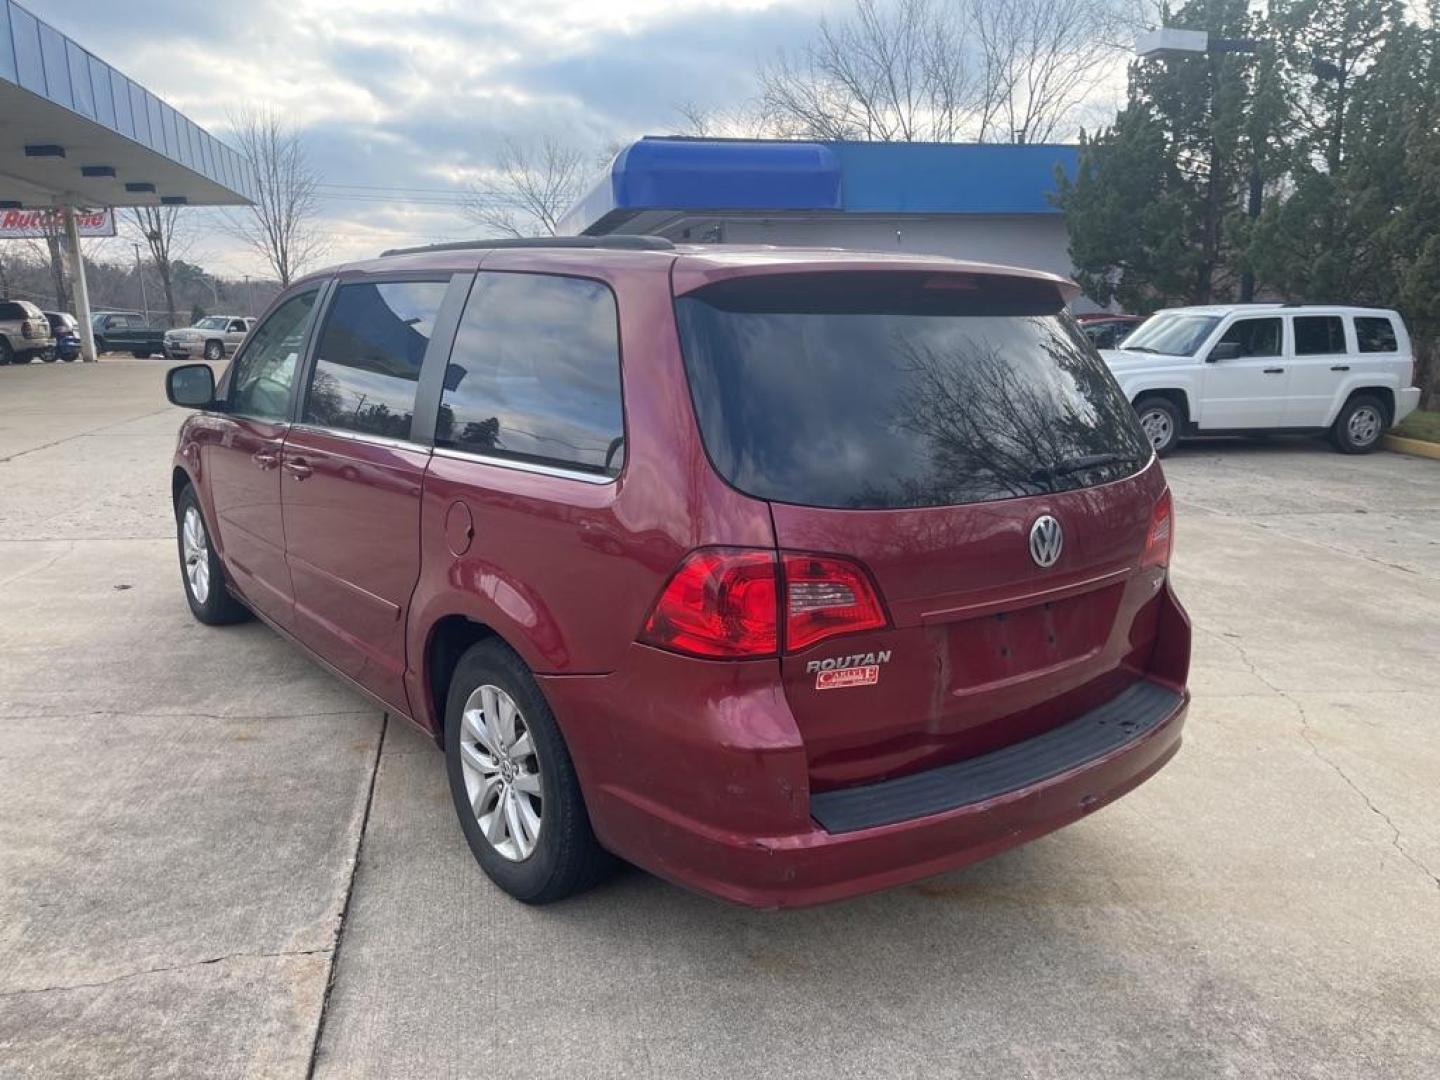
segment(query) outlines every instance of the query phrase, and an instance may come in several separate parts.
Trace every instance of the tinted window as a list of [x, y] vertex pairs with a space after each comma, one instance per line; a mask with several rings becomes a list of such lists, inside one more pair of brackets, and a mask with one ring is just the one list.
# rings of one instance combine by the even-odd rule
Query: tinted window
[[1294, 320], [1295, 350], [1296, 355], [1313, 355], [1342, 354], [1347, 351], [1342, 320], [1341, 316], [1296, 316]]
[[1238, 319], [1223, 333], [1219, 343], [1231, 343], [1239, 345], [1241, 357], [1276, 357], [1281, 355], [1282, 345], [1282, 320], [1278, 318]]
[[944, 278], [912, 274], [831, 274], [739, 279], [679, 299], [676, 305], [686, 368], [704, 443], [719, 472], [742, 491], [766, 499], [829, 507], [881, 508], [960, 504], [1071, 489], [1128, 475], [1150, 459], [1150, 448], [1105, 365], [1061, 314], [1060, 298], [1051, 285], [980, 278]]
[[25, 318], [26, 316], [19, 304], [11, 302], [0, 302], [0, 319], [11, 320], [16, 320]]
[[1388, 317], [1364, 317], [1358, 316], [1354, 319], [1359, 353], [1385, 353], [1398, 351], [1398, 342], [1393, 324]]
[[305, 423], [401, 439], [409, 437], [418, 380], [436, 314], [448, 286], [445, 282], [364, 283], [340, 286], [330, 308], [320, 340], [303, 415]]
[[304, 342], [304, 332], [317, 295], [314, 290], [293, 297], [283, 303], [255, 333], [232, 367], [230, 398], [232, 410], [243, 415], [268, 419], [283, 419], [289, 415], [291, 391]]
[[483, 273], [478, 278], [462, 320], [447, 373], [437, 426], [437, 443], [477, 452], [615, 475], [624, 462], [617, 314], [614, 297], [605, 285], [585, 279], [544, 275]]

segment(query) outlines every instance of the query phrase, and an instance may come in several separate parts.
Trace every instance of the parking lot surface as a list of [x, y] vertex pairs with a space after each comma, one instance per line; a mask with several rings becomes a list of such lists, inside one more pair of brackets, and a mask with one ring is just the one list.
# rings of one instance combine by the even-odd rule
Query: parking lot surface
[[966, 870], [852, 902], [778, 915], [730, 908], [630, 870], [588, 896], [544, 910], [508, 900], [474, 866], [453, 817], [438, 751], [405, 721], [388, 719], [259, 624], [209, 630], [191, 620], [180, 590], [168, 496], [169, 457], [181, 414], [163, 404], [160, 361], [0, 369], [0, 1063], [0, 1076], [645, 1077], [1435, 1077], [1440, 1045], [1440, 463], [1384, 453], [1351, 459], [1309, 440], [1223, 441], [1184, 447], [1165, 465], [1178, 501], [1176, 585], [1195, 622], [1194, 703], [1180, 756], [1138, 791], [1069, 829]]

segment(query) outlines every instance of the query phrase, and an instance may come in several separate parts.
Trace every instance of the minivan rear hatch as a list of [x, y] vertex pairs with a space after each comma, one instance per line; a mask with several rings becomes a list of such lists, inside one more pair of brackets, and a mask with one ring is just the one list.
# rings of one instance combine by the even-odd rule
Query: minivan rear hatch
[[[1105, 366], [1069, 319], [1058, 280], [987, 272], [878, 269], [823, 273], [810, 271], [737, 275], [677, 291], [676, 310], [687, 373], [706, 451], [719, 474], [742, 492], [769, 502], [792, 605], [839, 602], [871, 584], [885, 613], [885, 627], [844, 632], [784, 651], [780, 662], [786, 695], [805, 742], [814, 791], [867, 782], [973, 756], [1048, 730], [1117, 694], [1140, 676], [1154, 635], [1156, 601], [1165, 567], [1146, 564], [1157, 509], [1169, 508], [1163, 479], [1131, 410]], [[861, 567], [862, 578], [792, 587], [809, 572], [804, 556], [813, 554], [816, 579], [826, 579], [831, 556]]]

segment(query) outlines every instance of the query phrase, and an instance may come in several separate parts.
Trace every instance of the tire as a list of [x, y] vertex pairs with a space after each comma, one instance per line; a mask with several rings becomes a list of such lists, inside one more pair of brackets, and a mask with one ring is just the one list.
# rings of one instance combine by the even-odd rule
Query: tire
[[0, 366], [8, 365], [14, 362], [14, 355], [13, 350], [8, 341], [4, 336], [0, 336]]
[[133, 350], [132, 354], [135, 358], [142, 359], [148, 359], [152, 354], [150, 351], [141, 350]]
[[1159, 457], [1166, 457], [1178, 443], [1183, 421], [1179, 410], [1170, 399], [1162, 397], [1153, 396], [1137, 399], [1134, 408], [1146, 437]]
[[94, 340], [95, 352], [97, 358], [108, 351], [108, 345], [103, 337], [96, 337]]
[[1340, 452], [1348, 454], [1363, 454], [1371, 452], [1379, 445], [1381, 438], [1389, 426], [1388, 409], [1379, 397], [1367, 394], [1360, 394], [1351, 398], [1341, 409], [1331, 430], [1331, 441]]
[[224, 353], [223, 343], [216, 341], [209, 341], [204, 345], [203, 357], [206, 361], [213, 362], [217, 362], [223, 359]]
[[58, 358], [56, 354], [53, 351], [47, 354], [41, 354], [41, 358], [44, 363], [54, 363]]
[[[447, 774], [457, 815], [473, 856], [490, 879], [514, 898], [530, 905], [548, 904], [579, 893], [599, 882], [613, 863], [595, 839], [577, 777], [562, 734], [536, 682], [521, 658], [502, 642], [492, 638], [474, 645], [461, 656], [451, 681], [445, 715], [445, 744]], [[516, 711], [506, 724], [506, 698]], [[504, 813], [509, 798], [514, 816]], [[519, 824], [518, 840], [511, 820]]]
[[186, 485], [176, 503], [177, 543], [184, 592], [194, 618], [207, 625], [226, 625], [249, 619], [250, 613], [228, 590], [219, 557], [210, 541], [208, 526], [193, 487]]

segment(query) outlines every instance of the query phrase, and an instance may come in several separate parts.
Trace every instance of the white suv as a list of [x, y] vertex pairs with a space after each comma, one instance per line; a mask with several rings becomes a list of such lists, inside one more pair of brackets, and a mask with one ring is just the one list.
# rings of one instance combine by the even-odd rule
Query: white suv
[[1161, 456], [1170, 451], [1181, 436], [1251, 432], [1329, 432], [1338, 450], [1352, 454], [1372, 451], [1385, 431], [1417, 407], [1421, 391], [1413, 385], [1414, 365], [1409, 334], [1396, 311], [1353, 307], [1250, 304], [1176, 308], [1157, 312], [1126, 339], [1122, 348], [1101, 353], [1140, 417], [1142, 427]]

